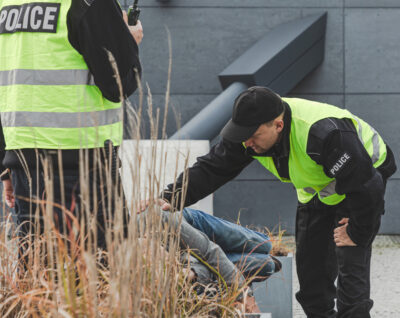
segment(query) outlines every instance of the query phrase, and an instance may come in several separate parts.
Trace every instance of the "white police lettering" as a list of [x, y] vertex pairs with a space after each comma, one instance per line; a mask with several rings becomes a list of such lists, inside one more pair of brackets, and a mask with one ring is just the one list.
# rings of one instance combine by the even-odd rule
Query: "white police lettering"
[[40, 18], [42, 17], [43, 13], [43, 9], [39, 6], [34, 6], [31, 11], [30, 20], [30, 24], [32, 28], [32, 29], [36, 30], [39, 29], [42, 23], [42, 21]]
[[334, 177], [337, 173], [351, 157], [346, 153], [345, 152], [333, 166], [330, 170], [330, 172]]
[[43, 29], [48, 30], [52, 30], [56, 16], [57, 10], [57, 8], [53, 7], [47, 7], [45, 13], [43, 23]]
[[18, 5], [6, 6], [0, 9], [0, 34], [6, 33], [25, 32], [40, 32], [55, 33], [56, 31], [60, 8], [60, 3], [45, 3], [33, 2], [31, 3], [26, 3], [22, 5]]

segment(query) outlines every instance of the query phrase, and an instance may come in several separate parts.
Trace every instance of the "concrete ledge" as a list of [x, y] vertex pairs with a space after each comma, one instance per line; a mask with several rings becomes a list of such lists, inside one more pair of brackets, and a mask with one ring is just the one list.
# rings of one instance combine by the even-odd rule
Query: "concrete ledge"
[[[176, 177], [187, 167], [193, 165], [197, 157], [208, 153], [210, 147], [208, 140], [149, 140], [124, 140], [120, 150], [120, 156], [122, 163], [121, 175], [124, 191], [128, 202], [128, 206], [131, 206], [133, 200], [140, 200], [147, 199], [151, 196], [156, 198], [168, 184], [173, 183]], [[213, 214], [213, 196], [212, 194], [190, 207], [209, 213]], [[137, 186], [139, 181], [139, 187]]]
[[257, 314], [247, 314], [243, 315], [243, 317], [248, 318], [272, 318], [272, 315], [269, 313], [261, 313]]
[[282, 262], [282, 270], [263, 282], [257, 283], [253, 283], [254, 291], [256, 302], [262, 312], [270, 312], [272, 317], [287, 318], [292, 318], [293, 312], [292, 296], [293, 290], [293, 256], [291, 255], [285, 257], [276, 257]]

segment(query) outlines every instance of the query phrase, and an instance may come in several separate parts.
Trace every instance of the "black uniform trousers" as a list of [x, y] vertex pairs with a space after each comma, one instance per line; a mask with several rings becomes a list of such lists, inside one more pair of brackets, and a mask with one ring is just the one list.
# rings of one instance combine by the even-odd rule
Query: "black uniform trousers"
[[[349, 217], [345, 200], [338, 205], [330, 206], [323, 204], [316, 195], [311, 201], [306, 204], [299, 203], [296, 218], [296, 261], [300, 290], [296, 293], [296, 297], [306, 314], [310, 318], [331, 317], [350, 318], [370, 318], [369, 312], [374, 303], [370, 298], [370, 273], [371, 245], [380, 227], [380, 213], [377, 218], [370, 242], [366, 247], [357, 246], [353, 247], [337, 247], [334, 241], [334, 229], [338, 226], [338, 222], [344, 217]], [[335, 303], [337, 297], [337, 313], [334, 307]], [[337, 277], [337, 287], [334, 285]]]
[[[15, 197], [15, 211], [19, 228], [19, 234], [22, 238], [30, 234], [42, 234], [44, 229], [44, 207], [50, 204], [52, 207], [55, 229], [61, 233], [65, 227], [68, 234], [73, 224], [72, 220], [61, 206], [63, 201], [65, 202], [65, 208], [81, 223], [83, 217], [84, 219], [83, 224], [89, 225], [86, 210], [89, 209], [93, 215], [96, 214], [97, 224], [97, 247], [106, 251], [107, 247], [105, 233], [105, 229], [109, 222], [113, 222], [114, 214], [114, 187], [120, 187], [113, 182], [113, 190], [109, 191], [97, 172], [95, 178], [92, 172], [88, 172], [88, 179], [89, 189], [82, 190], [79, 172], [75, 169], [64, 169], [62, 177], [55, 170], [52, 179], [51, 186], [45, 184], [43, 172], [30, 169], [29, 178], [25, 170], [16, 168], [12, 170], [12, 180]], [[118, 213], [123, 213], [123, 223], [125, 235], [127, 222], [126, 206], [123, 193], [119, 195], [124, 204]], [[51, 197], [45, 192], [49, 190], [53, 192]], [[82, 195], [82, 191], [89, 191], [88, 195]], [[35, 213], [39, 209], [39, 218], [37, 219]], [[82, 202], [84, 205], [84, 211], [81, 210]], [[61, 190], [63, 187], [64, 198]], [[86, 236], [88, 233], [88, 229], [86, 229]]]

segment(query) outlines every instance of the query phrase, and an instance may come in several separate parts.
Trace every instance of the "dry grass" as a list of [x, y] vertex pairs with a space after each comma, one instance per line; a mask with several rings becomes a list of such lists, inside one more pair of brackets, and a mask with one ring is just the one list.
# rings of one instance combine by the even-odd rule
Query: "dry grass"
[[[24, 251], [30, 257], [27, 264], [17, 258], [16, 248], [19, 238], [15, 237], [5, 240], [5, 232], [3, 230], [0, 254], [1, 258], [1, 282], [0, 317], [7, 317], [176, 317], [207, 317], [213, 315], [228, 317], [238, 314], [232, 307], [236, 294], [234, 290], [209, 297], [204, 293], [198, 296], [196, 286], [188, 281], [187, 274], [179, 260], [180, 256], [176, 242], [176, 236], [160, 226], [155, 212], [153, 222], [145, 231], [145, 238], [139, 238], [131, 223], [128, 239], [110, 240], [108, 252], [93, 252], [83, 244], [63, 237], [57, 231], [45, 232], [42, 236], [24, 240], [28, 245]], [[168, 241], [168, 252], [164, 251], [165, 241]], [[67, 247], [67, 241], [71, 247]]]
[[286, 230], [282, 230], [280, 224], [276, 230], [276, 228], [272, 230], [266, 229], [265, 230], [270, 239], [270, 240], [272, 244], [272, 248], [270, 252], [271, 255], [276, 256], [288, 256], [289, 253], [293, 253], [294, 249], [291, 242], [285, 235]]
[[[250, 229], [266, 234], [269, 238], [269, 242], [271, 242], [272, 246], [270, 253], [273, 256], [287, 256], [289, 254], [294, 252], [294, 244], [293, 240], [285, 235], [286, 231], [282, 229], [280, 224], [271, 229], [265, 227], [261, 228], [253, 226], [249, 226]], [[236, 222], [237, 225], [241, 225], [240, 219], [241, 215], [240, 210]]]

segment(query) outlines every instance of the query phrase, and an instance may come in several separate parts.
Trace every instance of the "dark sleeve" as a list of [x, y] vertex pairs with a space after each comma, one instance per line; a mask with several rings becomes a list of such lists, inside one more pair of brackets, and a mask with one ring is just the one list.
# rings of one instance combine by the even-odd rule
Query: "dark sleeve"
[[207, 155], [197, 158], [197, 162], [178, 177], [175, 184], [169, 184], [163, 193], [163, 198], [177, 206], [181, 203], [182, 185], [186, 180], [187, 184], [184, 206], [188, 206], [194, 203], [212, 193], [221, 186], [235, 177], [254, 159], [246, 154], [245, 149], [242, 145], [223, 140], [214, 146]]
[[[5, 156], [5, 141], [1, 123], [1, 120], [0, 123], [0, 174], [4, 172], [6, 169], [6, 168], [3, 164], [3, 160]], [[0, 178], [3, 180], [9, 179], [9, 175], [7, 174], [6, 174]]]
[[366, 150], [359, 139], [354, 126], [350, 119], [340, 119], [328, 118], [315, 123], [310, 130], [308, 142], [307, 151], [311, 158], [323, 166], [326, 175], [336, 179], [336, 185], [335, 189], [337, 193], [346, 195], [346, 210], [349, 211], [349, 225], [347, 229], [348, 234], [353, 241], [358, 245], [365, 246], [369, 244], [379, 221], [379, 216], [383, 213], [384, 203], [385, 182], [378, 170], [373, 167], [372, 161]]
[[118, 69], [122, 84], [122, 88], [124, 96], [129, 96], [136, 90], [137, 86], [136, 74], [141, 74], [141, 67], [139, 58], [138, 47], [128, 28], [122, 18], [122, 11], [116, 1], [92, 0], [93, 1], [73, 0], [67, 17], [68, 33], [68, 37], [71, 44], [83, 57], [88, 67], [94, 78], [94, 81], [101, 91], [104, 97], [114, 102], [120, 101], [120, 91], [118, 86], [106, 51], [109, 51], [114, 56]]

